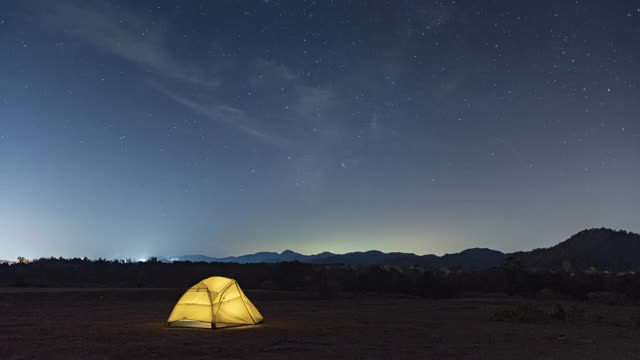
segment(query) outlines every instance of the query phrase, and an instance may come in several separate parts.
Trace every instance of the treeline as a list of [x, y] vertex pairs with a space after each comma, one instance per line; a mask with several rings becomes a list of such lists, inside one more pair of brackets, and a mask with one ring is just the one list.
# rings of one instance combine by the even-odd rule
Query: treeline
[[246, 288], [259, 289], [265, 287], [273, 287], [276, 280], [278, 284], [277, 289], [294, 290], [313, 272], [311, 265], [299, 263], [255, 264], [186, 262], [165, 263], [156, 261], [136, 262], [117, 260], [93, 260], [85, 259], [44, 258], [26, 262], [20, 262], [12, 265], [0, 264], [0, 286], [7, 287], [88, 287], [139, 288], [181, 288], [188, 287], [209, 276], [224, 276], [236, 279]]
[[624, 274], [545, 272], [529, 272], [517, 263], [508, 262], [503, 266], [481, 271], [469, 272], [413, 267], [355, 266], [328, 266], [295, 262], [250, 264], [177, 262], [163, 263], [155, 261], [139, 262], [52, 258], [10, 265], [0, 264], [0, 287], [97, 287], [186, 288], [209, 276], [226, 276], [238, 280], [244, 289], [303, 291], [322, 297], [327, 297], [347, 293], [399, 294], [432, 298], [450, 298], [483, 293], [517, 295], [532, 298], [537, 297], [584, 300], [597, 299], [612, 302], [631, 301], [640, 302], [640, 275], [632, 273]]

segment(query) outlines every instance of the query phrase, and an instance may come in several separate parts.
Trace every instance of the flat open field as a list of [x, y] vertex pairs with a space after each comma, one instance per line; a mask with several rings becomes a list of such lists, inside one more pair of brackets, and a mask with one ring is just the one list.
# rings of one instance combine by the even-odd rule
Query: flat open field
[[[497, 310], [514, 308], [514, 300], [504, 299], [500, 300], [476, 299], [435, 301], [422, 299], [366, 296], [358, 298], [334, 300], [312, 300], [288, 293], [246, 292], [265, 317], [265, 323], [255, 327], [227, 329], [178, 329], [165, 327], [165, 321], [182, 291], [177, 289], [117, 290], [93, 289], [86, 290], [72, 289], [0, 289], [0, 359], [110, 359], [114, 358], [239, 359], [415, 359], [640, 359], [640, 330], [629, 317], [640, 314], [640, 309], [633, 307], [580, 304], [586, 309], [585, 319], [577, 322], [549, 320], [533, 324], [493, 321], [492, 316]], [[540, 303], [541, 307], [553, 305]]]

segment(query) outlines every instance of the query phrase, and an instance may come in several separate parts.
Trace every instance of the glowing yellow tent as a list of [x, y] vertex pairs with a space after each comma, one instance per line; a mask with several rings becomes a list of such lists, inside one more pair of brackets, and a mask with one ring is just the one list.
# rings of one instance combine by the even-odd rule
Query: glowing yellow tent
[[167, 321], [169, 326], [216, 328], [245, 325], [251, 325], [261, 323], [263, 318], [257, 309], [245, 295], [235, 280], [223, 277], [210, 277], [198, 283], [186, 291], [176, 304]]

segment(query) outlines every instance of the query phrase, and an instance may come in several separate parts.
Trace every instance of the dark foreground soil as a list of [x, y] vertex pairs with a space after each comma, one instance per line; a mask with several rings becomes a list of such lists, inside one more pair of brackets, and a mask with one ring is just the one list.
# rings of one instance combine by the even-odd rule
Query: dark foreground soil
[[[516, 300], [476, 299], [435, 301], [420, 299], [369, 296], [357, 298], [334, 300], [311, 300], [295, 294], [255, 292], [246, 292], [266, 318], [264, 324], [253, 327], [211, 330], [166, 328], [165, 321], [182, 291], [173, 289], [124, 290], [38, 290], [22, 290], [0, 289], [0, 359], [149, 359], [153, 358], [204, 359], [377, 359], [640, 359], [640, 331], [633, 316], [640, 314], [640, 309], [632, 307], [578, 304], [587, 311], [583, 320], [574, 321], [545, 320], [531, 324], [495, 321], [491, 318], [496, 311], [513, 308]], [[540, 307], [553, 306], [547, 303], [538, 303]]]

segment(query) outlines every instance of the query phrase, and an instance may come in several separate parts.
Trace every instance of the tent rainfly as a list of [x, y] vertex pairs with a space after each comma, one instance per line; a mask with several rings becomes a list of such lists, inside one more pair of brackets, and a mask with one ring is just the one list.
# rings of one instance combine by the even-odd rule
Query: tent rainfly
[[168, 326], [177, 327], [221, 328], [226, 327], [259, 324], [264, 318], [243, 292], [236, 281], [229, 278], [216, 276], [205, 279], [188, 289], [178, 301], [168, 319]]

